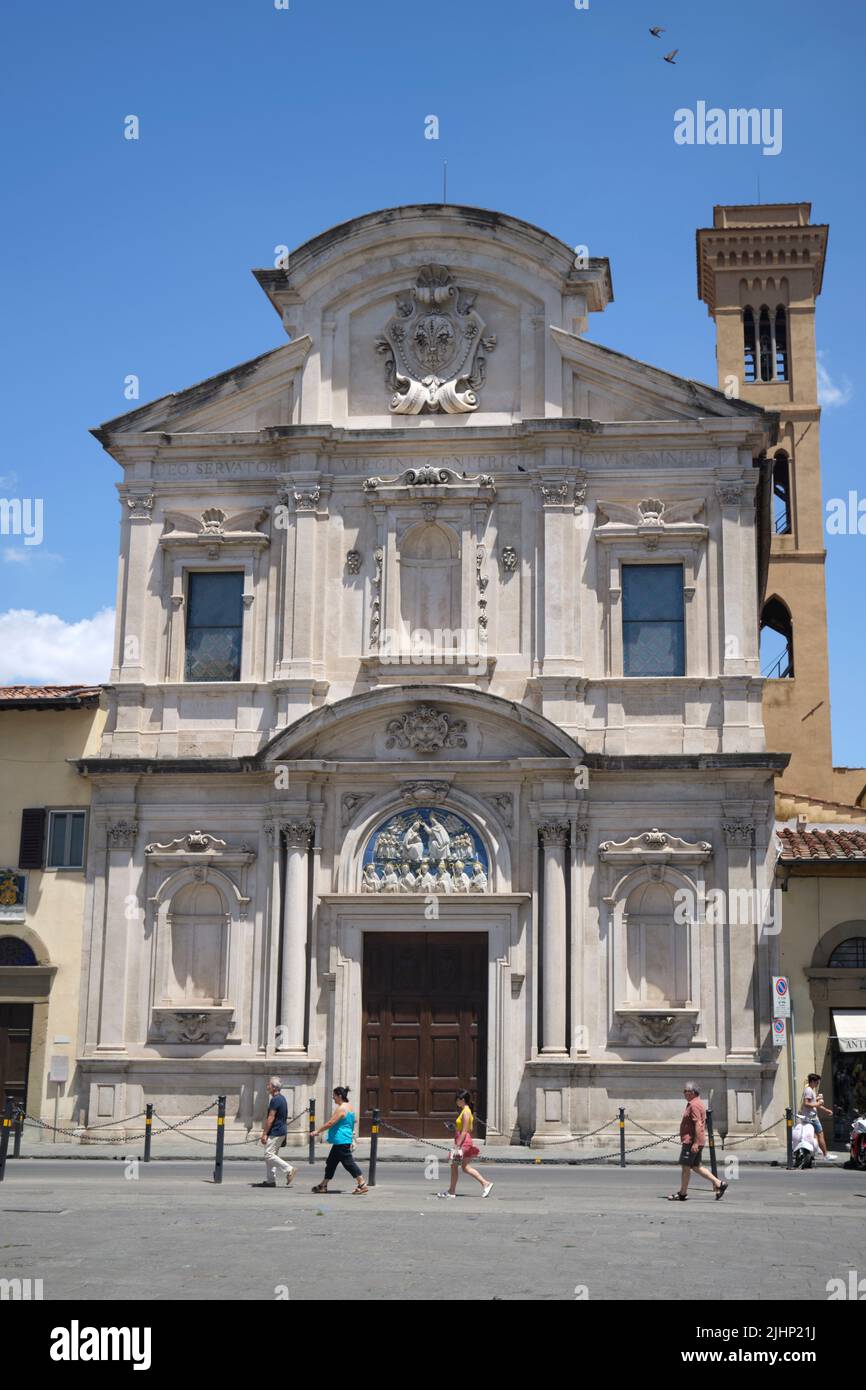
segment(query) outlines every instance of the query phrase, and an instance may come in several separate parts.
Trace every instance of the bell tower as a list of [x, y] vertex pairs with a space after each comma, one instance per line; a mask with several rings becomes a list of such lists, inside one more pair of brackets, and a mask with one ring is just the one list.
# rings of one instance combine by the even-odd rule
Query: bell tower
[[842, 792], [832, 767], [823, 508], [820, 463], [815, 311], [822, 285], [828, 226], [810, 223], [810, 203], [715, 206], [712, 227], [697, 230], [698, 293], [716, 322], [719, 388], [779, 414], [779, 440], [773, 449], [772, 530], [767, 591], [761, 618], [761, 671], [766, 678], [763, 705], [768, 750], [792, 753], [778, 790], [794, 796], [829, 801], [856, 800], [853, 784]]

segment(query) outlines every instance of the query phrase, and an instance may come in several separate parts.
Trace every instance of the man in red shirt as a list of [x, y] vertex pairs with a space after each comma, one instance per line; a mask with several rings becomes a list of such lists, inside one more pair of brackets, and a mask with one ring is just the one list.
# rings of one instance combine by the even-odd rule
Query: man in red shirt
[[715, 1177], [712, 1172], [702, 1165], [702, 1151], [706, 1135], [706, 1108], [699, 1095], [699, 1088], [690, 1081], [684, 1088], [686, 1104], [680, 1127], [681, 1151], [679, 1161], [681, 1168], [681, 1182], [679, 1192], [669, 1194], [669, 1201], [686, 1201], [690, 1175], [692, 1169], [713, 1184], [716, 1200], [721, 1199], [729, 1185]]

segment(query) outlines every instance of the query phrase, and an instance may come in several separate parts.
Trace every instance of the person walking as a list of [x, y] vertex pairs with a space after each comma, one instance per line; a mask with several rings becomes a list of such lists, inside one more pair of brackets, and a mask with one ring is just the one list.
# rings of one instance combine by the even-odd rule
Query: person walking
[[801, 1113], [800, 1117], [803, 1123], [807, 1123], [812, 1125], [819, 1146], [825, 1161], [835, 1161], [836, 1155], [828, 1152], [826, 1137], [817, 1111], [822, 1111], [825, 1115], [832, 1116], [833, 1112], [823, 1104], [823, 1095], [817, 1089], [820, 1084], [820, 1075], [813, 1073], [808, 1075], [801, 1102]]
[[479, 1155], [480, 1150], [473, 1138], [474, 1115], [471, 1094], [467, 1089], [457, 1093], [456, 1100], [458, 1113], [455, 1125], [455, 1142], [451, 1157], [451, 1172], [449, 1190], [437, 1193], [437, 1198], [454, 1199], [460, 1171], [475, 1179], [482, 1186], [482, 1197], [487, 1198], [494, 1183], [486, 1181], [483, 1177], [471, 1164], [471, 1160]]
[[681, 1168], [681, 1180], [679, 1192], [669, 1194], [668, 1201], [688, 1201], [687, 1191], [691, 1172], [696, 1172], [711, 1183], [715, 1190], [715, 1199], [720, 1200], [730, 1185], [720, 1180], [702, 1165], [702, 1151], [706, 1136], [706, 1107], [700, 1098], [699, 1089], [694, 1083], [690, 1082], [683, 1088], [686, 1104], [680, 1127], [681, 1151], [679, 1161]]
[[287, 1132], [287, 1103], [281, 1092], [281, 1078], [274, 1076], [269, 1079], [267, 1090], [270, 1098], [260, 1142], [265, 1148], [266, 1180], [253, 1186], [268, 1188], [275, 1188], [277, 1170], [286, 1177], [286, 1186], [291, 1186], [296, 1172], [294, 1167], [279, 1156], [279, 1150], [284, 1143]]
[[356, 1114], [349, 1107], [349, 1089], [345, 1087], [335, 1087], [333, 1092], [334, 1110], [329, 1120], [313, 1133], [314, 1139], [327, 1130], [327, 1138], [331, 1146], [326, 1161], [324, 1180], [312, 1188], [313, 1193], [326, 1193], [339, 1163], [355, 1178], [356, 1184], [351, 1195], [366, 1195], [369, 1190], [360, 1168], [353, 1158], [352, 1149]]

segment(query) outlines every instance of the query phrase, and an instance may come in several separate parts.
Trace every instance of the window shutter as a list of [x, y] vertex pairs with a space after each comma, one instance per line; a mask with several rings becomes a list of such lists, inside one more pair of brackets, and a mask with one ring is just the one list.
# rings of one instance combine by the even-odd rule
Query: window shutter
[[21, 832], [18, 867], [22, 868], [41, 869], [44, 864], [44, 851], [46, 810], [41, 808], [22, 809]]

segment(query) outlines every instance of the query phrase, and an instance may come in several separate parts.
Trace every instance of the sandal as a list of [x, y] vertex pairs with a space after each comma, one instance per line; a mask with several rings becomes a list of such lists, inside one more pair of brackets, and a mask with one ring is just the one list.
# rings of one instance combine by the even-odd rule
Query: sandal
[[688, 1200], [688, 1196], [679, 1192], [669, 1194], [667, 1200], [672, 1201], [680, 1201], [684, 1202]]
[[326, 1183], [322, 1182], [311, 1189], [313, 1193], [320, 1194], [327, 1193], [327, 1188]]
[[353, 1190], [352, 1195], [366, 1195], [369, 1191], [368, 1185], [362, 1179]]
[[716, 1192], [715, 1197], [716, 1201], [720, 1200], [728, 1189], [729, 1184], [726, 1182], [722, 1182]]

